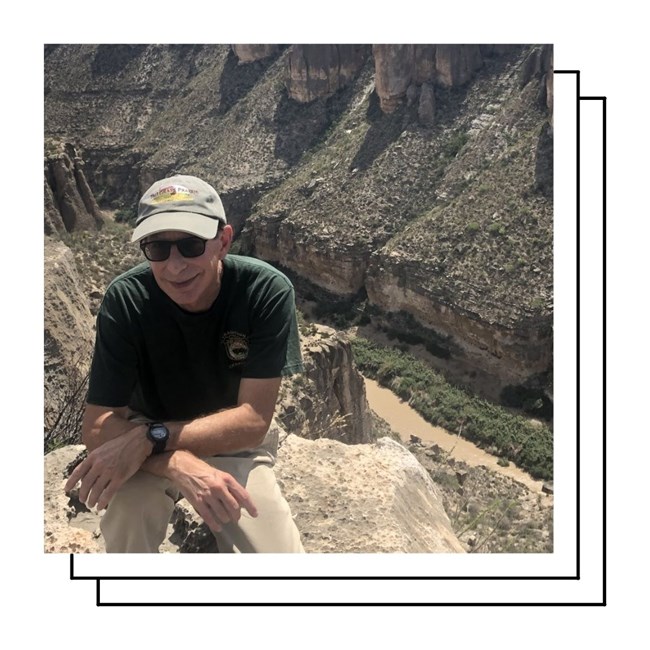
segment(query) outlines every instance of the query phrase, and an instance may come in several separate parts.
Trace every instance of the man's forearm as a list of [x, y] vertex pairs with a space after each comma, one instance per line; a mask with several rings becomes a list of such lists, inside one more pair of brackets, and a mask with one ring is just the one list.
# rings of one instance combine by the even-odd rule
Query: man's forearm
[[[164, 422], [170, 431], [170, 437], [166, 448], [171, 451], [183, 449], [191, 452], [198, 457], [209, 456], [246, 450], [256, 447], [263, 439], [268, 426], [266, 421], [257, 414], [247, 404], [232, 408], [189, 421]], [[146, 438], [147, 423], [136, 423], [127, 419], [125, 410], [105, 411], [98, 416], [93, 405], [88, 405], [83, 426], [83, 440], [90, 452], [111, 440], [127, 434], [142, 439], [144, 445], [154, 447]]]
[[134, 436], [143, 438], [148, 446], [153, 444], [146, 441], [147, 425], [129, 420], [126, 415], [128, 409], [124, 407], [111, 409], [87, 403], [82, 424], [82, 440], [90, 452], [110, 441], [132, 432]]
[[187, 450], [199, 457], [204, 457], [247, 450], [258, 446], [263, 440], [268, 428], [268, 423], [248, 405], [244, 404], [230, 409], [225, 410], [186, 422], [171, 422], [165, 423], [170, 431], [170, 437], [166, 447], [167, 450]]

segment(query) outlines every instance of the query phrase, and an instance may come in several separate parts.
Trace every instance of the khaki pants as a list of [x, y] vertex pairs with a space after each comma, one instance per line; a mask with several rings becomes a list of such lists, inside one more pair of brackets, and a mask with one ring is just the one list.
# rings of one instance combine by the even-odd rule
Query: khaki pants
[[[288, 504], [281, 494], [275, 478], [271, 459], [264, 454], [254, 457], [212, 457], [203, 459], [215, 468], [229, 473], [248, 490], [259, 514], [254, 519], [243, 508], [239, 522], [226, 524], [220, 533], [215, 533], [219, 552], [230, 553], [279, 553], [283, 552], [304, 553], [299, 533], [294, 523]], [[144, 553], [157, 553], [165, 537], [178, 492], [170, 481], [140, 470], [125, 483], [112, 499], [101, 521], [100, 527], [105, 540], [107, 552]]]

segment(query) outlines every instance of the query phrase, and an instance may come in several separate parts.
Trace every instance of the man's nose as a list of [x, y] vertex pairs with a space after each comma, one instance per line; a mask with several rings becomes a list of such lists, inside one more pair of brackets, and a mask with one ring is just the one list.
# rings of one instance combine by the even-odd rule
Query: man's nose
[[182, 271], [187, 265], [186, 259], [182, 255], [175, 244], [170, 247], [170, 254], [166, 265], [169, 270], [175, 273]]

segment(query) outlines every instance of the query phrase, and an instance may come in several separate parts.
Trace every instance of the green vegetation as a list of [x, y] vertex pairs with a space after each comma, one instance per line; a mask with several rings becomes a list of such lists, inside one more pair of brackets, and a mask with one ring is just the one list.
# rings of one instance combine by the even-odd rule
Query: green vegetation
[[115, 211], [115, 221], [118, 223], [126, 223], [130, 225], [134, 225], [137, 217], [137, 210], [134, 208], [121, 208]]
[[455, 432], [462, 425], [462, 436], [504, 458], [512, 461], [535, 477], [542, 479], [553, 479], [553, 443], [551, 430], [546, 425], [534, 425], [522, 416], [514, 415], [505, 409], [467, 393], [462, 389], [452, 386], [438, 373], [424, 363], [398, 349], [385, 348], [362, 338], [354, 338], [352, 342], [355, 362], [362, 372], [390, 389], [404, 399], [429, 422]]
[[443, 146], [442, 149], [445, 156], [450, 159], [455, 157], [460, 151], [469, 139], [468, 134], [460, 131], [456, 131]]

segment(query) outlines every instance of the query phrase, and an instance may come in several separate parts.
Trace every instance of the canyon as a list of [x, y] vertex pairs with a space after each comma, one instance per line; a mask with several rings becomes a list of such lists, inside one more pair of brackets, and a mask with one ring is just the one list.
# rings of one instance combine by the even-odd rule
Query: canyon
[[52, 194], [62, 214], [70, 211], [69, 193], [53, 172], [67, 155], [86, 217], [65, 228], [98, 228], [96, 207], [83, 204], [87, 184], [103, 209], [115, 210], [122, 219], [132, 219], [139, 195], [153, 180], [178, 171], [200, 175], [217, 187], [238, 238], [239, 250], [281, 266], [305, 293], [334, 308], [342, 302], [361, 305], [376, 322], [420, 338], [436, 350], [443, 372], [451, 360], [464, 369], [453, 378], [498, 400], [503, 391], [522, 386], [549, 401], [552, 370], [552, 54], [551, 46], [435, 45], [220, 45], [51, 45], [45, 50], [45, 136], [50, 145], [46, 163], [46, 195]]

